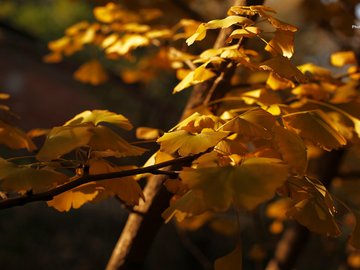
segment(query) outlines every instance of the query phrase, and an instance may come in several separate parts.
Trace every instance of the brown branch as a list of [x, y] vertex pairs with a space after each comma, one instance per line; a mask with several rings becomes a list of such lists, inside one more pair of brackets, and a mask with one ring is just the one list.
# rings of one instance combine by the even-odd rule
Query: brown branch
[[158, 175], [164, 174], [165, 175], [175, 176], [176, 172], [170, 171], [171, 172], [159, 170], [160, 168], [164, 168], [173, 165], [177, 165], [186, 163], [194, 160], [204, 153], [200, 153], [195, 155], [178, 158], [160, 163], [150, 166], [116, 172], [102, 174], [88, 175], [88, 174], [69, 182], [47, 191], [38, 193], [27, 193], [24, 195], [17, 197], [0, 200], [0, 209], [4, 209], [27, 204], [27, 203], [39, 201], [47, 201], [52, 200], [55, 196], [84, 184], [95, 181], [101, 181], [110, 179], [119, 178], [147, 173]]

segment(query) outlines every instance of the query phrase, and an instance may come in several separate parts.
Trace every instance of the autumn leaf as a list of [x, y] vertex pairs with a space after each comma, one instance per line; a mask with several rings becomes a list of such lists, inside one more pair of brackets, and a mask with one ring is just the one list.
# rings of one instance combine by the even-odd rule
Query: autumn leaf
[[113, 44], [106, 48], [105, 52], [108, 54], [115, 53], [119, 55], [124, 55], [128, 53], [130, 51], [142, 46], [148, 46], [150, 42], [148, 38], [144, 36], [137, 34], [126, 34], [120, 38]]
[[340, 235], [340, 230], [336, 222], [333, 214], [324, 202], [324, 201], [316, 197], [305, 199], [295, 204], [293, 208], [289, 209], [287, 213], [290, 216], [294, 218], [301, 224], [306, 227], [310, 230], [317, 233], [324, 234], [331, 236], [336, 236]]
[[280, 55], [265, 61], [261, 63], [259, 67], [264, 70], [268, 70], [272, 71], [281, 77], [283, 77], [290, 80], [295, 80], [301, 83], [303, 83], [307, 81], [307, 79], [303, 73], [292, 64], [288, 58]]
[[123, 115], [114, 113], [106, 110], [87, 110], [77, 115], [70, 120], [65, 123], [65, 126], [72, 126], [85, 123], [91, 123], [97, 126], [103, 123], [108, 123], [116, 126], [126, 130], [131, 130], [133, 127], [129, 120], [125, 117]]
[[138, 127], [136, 130], [136, 136], [138, 139], [149, 140], [153, 140], [159, 138], [162, 132], [158, 129], [156, 129], [148, 127]]
[[92, 60], [87, 62], [80, 66], [78, 70], [76, 70], [74, 74], [74, 78], [83, 83], [88, 83], [94, 85], [98, 85], [102, 84], [108, 80], [108, 76], [105, 70], [98, 60]]
[[51, 200], [46, 203], [50, 206], [61, 212], [68, 212], [71, 208], [75, 209], [79, 208], [86, 203], [91, 201], [96, 198], [99, 193], [99, 189], [96, 189], [92, 183], [86, 184], [73, 189], [62, 193], [56, 196]]
[[199, 41], [205, 39], [207, 30], [214, 29], [223, 28], [227, 28], [235, 24], [248, 25], [252, 25], [254, 22], [249, 19], [245, 17], [237, 16], [229, 16], [225, 18], [220, 20], [214, 20], [210, 21], [207, 23], [200, 24], [195, 33], [190, 37], [186, 40], [186, 42], [188, 46], [192, 45], [195, 41]]
[[281, 160], [270, 158], [248, 158], [241, 161], [240, 166], [212, 167], [207, 167], [195, 169], [185, 169], [181, 171], [180, 176], [182, 180], [191, 190], [177, 201], [164, 212], [163, 216], [168, 219], [178, 211], [186, 213], [199, 214], [207, 210], [226, 210], [233, 203], [239, 208], [253, 210], [256, 206], [272, 197], [277, 187], [281, 186], [288, 176], [288, 168]]
[[274, 129], [274, 141], [285, 162], [287, 162], [294, 171], [303, 176], [307, 168], [307, 152], [306, 147], [303, 141], [299, 136], [294, 133], [287, 130], [277, 125]]
[[222, 126], [221, 130], [234, 132], [241, 136], [243, 136], [247, 138], [257, 138], [270, 139], [272, 135], [271, 135], [270, 131], [269, 131], [264, 127], [255, 123], [250, 122], [244, 119], [239, 116], [227, 122]]
[[33, 151], [37, 148], [28, 135], [18, 128], [10, 125], [0, 120], [0, 144], [3, 144], [13, 149], [20, 149], [25, 148], [29, 151]]
[[190, 133], [185, 130], [179, 130], [167, 133], [166, 133], [156, 141], [160, 144], [160, 150], [171, 154], [177, 152], [178, 152], [180, 156], [184, 156], [201, 153], [209, 148], [214, 146], [221, 140], [228, 136], [228, 132], [222, 131], [215, 131], [208, 128], [204, 128], [200, 133], [194, 134]]
[[49, 168], [36, 169], [24, 166], [19, 166], [9, 162], [3, 159], [0, 159], [0, 190], [9, 192], [14, 191], [20, 193], [24, 193], [31, 190], [36, 193], [44, 191], [59, 184], [66, 182], [69, 178], [67, 176], [61, 173], [55, 171]]
[[341, 51], [331, 54], [331, 56], [330, 61], [332, 65], [337, 67], [341, 67], [345, 65], [350, 64], [356, 65], [357, 63], [356, 57], [354, 52], [352, 51]]
[[227, 40], [227, 42], [231, 42], [234, 39], [239, 39], [243, 37], [250, 38], [256, 37], [256, 36], [262, 32], [263, 31], [259, 28], [254, 26], [250, 26], [240, 29], [235, 29], [229, 36]]
[[190, 86], [198, 84], [208, 80], [217, 75], [209, 69], [206, 68], [206, 64], [203, 64], [187, 74], [183, 80], [176, 86], [175, 87], [173, 93], [176, 93], [181, 91], [186, 88], [190, 87]]
[[266, 45], [265, 50], [270, 52], [274, 55], [278, 55], [280, 54], [284, 56], [284, 57], [291, 58], [294, 52], [294, 32], [290, 31], [276, 30], [275, 35], [271, 41]]
[[328, 151], [342, 147], [346, 144], [346, 140], [344, 137], [332, 123], [329, 117], [323, 112], [319, 110], [314, 110], [312, 111], [299, 112], [295, 113], [286, 115], [283, 116], [283, 120], [286, 127], [290, 130], [292, 130], [302, 137], [311, 141], [315, 144]]
[[327, 77], [331, 76], [331, 71], [327, 69], [316, 65], [312, 63], [308, 63], [298, 66], [298, 68], [301, 72], [305, 74], [308, 72], [314, 75], [325, 77]]
[[144, 153], [146, 149], [140, 147], [134, 146], [130, 144], [116, 133], [109, 128], [105, 126], [98, 126], [94, 128], [93, 127], [91, 139], [89, 140], [88, 144], [91, 148], [91, 150], [97, 152], [94, 154], [98, 156], [104, 154], [103, 156], [113, 156], [117, 157], [132, 156], [140, 155]]
[[240, 247], [236, 247], [232, 252], [220, 258], [219, 258], [215, 261], [214, 268], [216, 270], [241, 270], [242, 268], [242, 251]]
[[44, 144], [36, 156], [37, 159], [43, 161], [48, 161], [56, 159], [67, 153], [68, 153], [77, 148], [87, 145], [90, 141], [93, 134], [94, 126], [88, 123], [84, 123], [74, 126], [66, 126], [56, 127], [52, 128], [46, 138]]
[[[94, 184], [98, 190], [100, 186], [99, 194], [96, 200], [105, 199], [111, 196], [117, 196], [124, 202], [129, 205], [137, 205], [140, 199], [146, 200], [143, 194], [141, 188], [132, 175], [127, 177], [117, 178], [106, 180], [99, 181]], [[94, 160], [91, 160], [90, 165], [89, 174], [92, 175], [110, 173], [129, 169], [133, 169], [135, 167], [125, 166], [121, 167], [117, 166], [113, 166], [103, 159], [98, 159]]]

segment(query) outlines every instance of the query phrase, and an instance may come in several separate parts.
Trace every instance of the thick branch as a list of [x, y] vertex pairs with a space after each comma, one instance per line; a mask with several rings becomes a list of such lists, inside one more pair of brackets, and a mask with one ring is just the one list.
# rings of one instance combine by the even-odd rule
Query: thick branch
[[84, 184], [95, 181], [99, 181], [136, 175], [147, 173], [150, 173], [156, 175], [161, 175], [161, 174], [174, 176], [175, 173], [166, 171], [159, 170], [160, 168], [164, 168], [173, 165], [177, 165], [186, 163], [194, 160], [204, 153], [200, 153], [195, 155], [184, 157], [178, 158], [150, 166], [122, 171], [103, 174], [90, 175], [86, 175], [47, 191], [39, 193], [27, 193], [24, 195], [18, 197], [5, 199], [0, 201], [0, 209], [4, 209], [27, 204], [28, 203], [38, 201], [48, 201], [53, 199], [53, 197], [67, 191], [77, 187]]

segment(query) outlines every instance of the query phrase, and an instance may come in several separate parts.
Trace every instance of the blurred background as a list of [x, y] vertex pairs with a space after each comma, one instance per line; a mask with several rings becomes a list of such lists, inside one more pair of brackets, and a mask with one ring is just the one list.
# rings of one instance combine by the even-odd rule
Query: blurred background
[[[166, 70], [151, 80], [130, 79], [119, 72], [134, 66], [132, 61], [120, 61], [115, 64], [103, 59], [104, 65], [112, 71], [109, 81], [99, 86], [85, 85], [73, 79], [73, 72], [94, 52], [85, 50], [57, 64], [47, 64], [42, 61], [44, 55], [48, 53], [47, 43], [62, 36], [65, 29], [73, 24], [83, 20], [94, 21], [92, 10], [95, 6], [105, 4], [110, 1], [54, 0], [0, 0], [0, 91], [11, 94], [11, 98], [7, 103], [20, 118], [17, 124], [27, 131], [33, 128], [48, 128], [62, 124], [76, 114], [88, 109], [106, 109], [123, 114], [136, 126], [149, 126], [167, 130], [178, 121], [190, 91], [184, 91], [174, 96], [170, 93], [177, 82], [174, 72]], [[128, 213], [115, 199], [93, 205], [89, 203], [80, 209], [64, 214], [47, 207], [45, 203], [36, 203], [0, 211], [0, 269], [103, 269], [120, 234]], [[296, 35], [294, 62], [299, 64], [309, 62], [328, 67], [330, 53], [340, 50], [353, 50], [360, 55], [360, 30], [351, 26], [360, 24], [360, 2], [356, 0], [295, 0], [291, 1], [269, 0], [264, 3], [278, 11], [278, 18], [299, 27], [299, 31]], [[211, 222], [197, 231], [197, 223], [184, 225], [188, 231], [171, 224], [164, 225], [156, 239], [147, 262], [147, 269], [212, 269], [213, 260], [229, 251], [234, 244], [230, 237], [234, 232], [232, 215], [226, 214], [219, 217], [220, 222]], [[283, 231], [267, 213], [267, 206], [262, 206], [254, 215], [243, 215], [244, 269], [264, 269]], [[224, 17], [231, 1], [216, 0], [118, 0], [120, 4], [135, 11], [141, 8], [158, 8], [166, 12], [157, 23], [172, 26], [183, 17], [203, 21]], [[312, 235], [306, 246], [306, 250], [299, 255], [296, 269], [360, 269], [360, 255], [349, 259], [345, 236], [335, 240]], [[137, 53], [139, 57], [149, 52], [140, 49]], [[144, 162], [145, 158], [138, 160], [139, 165]], [[350, 159], [359, 158], [356, 153]], [[3, 155], [7, 154], [6, 149], [2, 149]]]

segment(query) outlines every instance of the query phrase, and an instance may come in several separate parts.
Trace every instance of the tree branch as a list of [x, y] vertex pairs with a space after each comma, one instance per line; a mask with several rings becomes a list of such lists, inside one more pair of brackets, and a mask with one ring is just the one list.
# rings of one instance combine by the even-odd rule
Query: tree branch
[[198, 154], [190, 156], [182, 157], [160, 163], [150, 166], [116, 172], [102, 174], [90, 175], [87, 174], [81, 177], [52, 189], [44, 192], [38, 193], [27, 193], [24, 195], [17, 197], [0, 200], [0, 209], [4, 209], [27, 204], [27, 203], [39, 201], [47, 201], [52, 200], [55, 196], [84, 184], [95, 181], [101, 181], [110, 179], [119, 178], [147, 173], [150, 173], [156, 175], [169, 175], [173, 177], [177, 175], [176, 172], [170, 171], [163, 171], [158, 169], [163, 168], [173, 165], [179, 165], [185, 163], [190, 162], [201, 156], [204, 152]]

